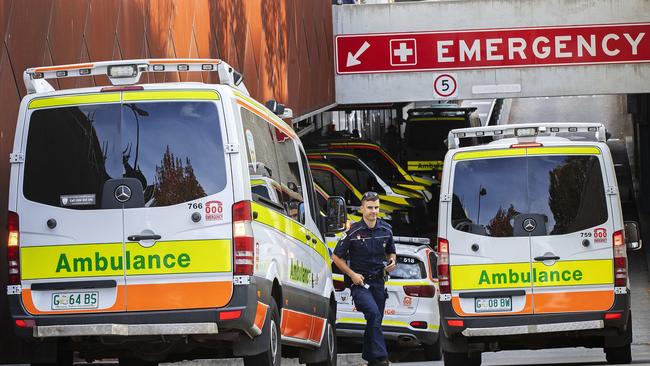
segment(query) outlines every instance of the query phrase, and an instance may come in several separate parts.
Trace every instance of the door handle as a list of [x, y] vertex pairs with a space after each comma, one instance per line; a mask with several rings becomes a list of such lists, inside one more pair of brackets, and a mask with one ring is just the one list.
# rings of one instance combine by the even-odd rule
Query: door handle
[[157, 240], [161, 239], [161, 235], [157, 235], [153, 234], [155, 235], [132, 235], [127, 238], [130, 241], [134, 241], [153, 240]]
[[558, 256], [537, 256], [539, 257], [534, 257], [534, 260], [537, 261], [543, 261], [552, 260], [556, 261], [560, 259], [560, 257]]

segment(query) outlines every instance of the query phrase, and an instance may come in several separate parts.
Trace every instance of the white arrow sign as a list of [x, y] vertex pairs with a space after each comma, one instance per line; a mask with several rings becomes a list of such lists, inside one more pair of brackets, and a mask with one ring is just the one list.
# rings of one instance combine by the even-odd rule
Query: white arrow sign
[[347, 67], [354, 66], [361, 64], [361, 63], [358, 59], [370, 46], [369, 42], [365, 41], [359, 49], [354, 55], [350, 52], [348, 52], [348, 56], [346, 65]]

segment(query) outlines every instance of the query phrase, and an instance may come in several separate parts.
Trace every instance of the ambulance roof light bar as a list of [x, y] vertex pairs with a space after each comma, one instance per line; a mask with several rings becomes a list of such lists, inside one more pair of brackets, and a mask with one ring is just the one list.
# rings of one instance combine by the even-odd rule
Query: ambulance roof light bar
[[499, 138], [513, 137], [518, 138], [542, 136], [556, 136], [562, 134], [576, 134], [592, 136], [594, 140], [602, 142], [607, 141], [605, 125], [598, 123], [570, 123], [541, 123], [519, 124], [491, 126], [470, 128], [454, 129], [449, 132], [447, 142], [449, 149], [454, 149], [460, 147], [460, 138], [500, 137]]
[[137, 84], [143, 72], [218, 72], [221, 84], [229, 85], [248, 95], [248, 91], [243, 82], [243, 76], [222, 60], [216, 59], [138, 59], [132, 60], [105, 61], [88, 63], [30, 68], [24, 71], [23, 78], [28, 93], [47, 92], [56, 90], [45, 79], [53, 79], [97, 75], [106, 75], [112, 84], [117, 86], [124, 85]]

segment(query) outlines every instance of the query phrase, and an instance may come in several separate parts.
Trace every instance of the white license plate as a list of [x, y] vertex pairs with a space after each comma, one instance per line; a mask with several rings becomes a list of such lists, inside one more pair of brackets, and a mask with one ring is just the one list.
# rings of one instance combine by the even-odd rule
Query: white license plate
[[63, 293], [52, 293], [52, 310], [73, 309], [91, 309], [98, 308], [99, 300], [99, 292], [67, 292]]
[[512, 311], [512, 302], [511, 297], [496, 297], [492, 298], [475, 298], [475, 312], [495, 312]]

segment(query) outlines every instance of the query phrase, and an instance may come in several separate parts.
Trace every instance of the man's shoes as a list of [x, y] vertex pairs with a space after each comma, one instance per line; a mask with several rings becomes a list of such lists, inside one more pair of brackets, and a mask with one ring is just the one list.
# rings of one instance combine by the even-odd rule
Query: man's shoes
[[379, 359], [381, 360], [376, 360], [368, 362], [368, 366], [387, 366], [389, 365], [389, 361], [386, 359]]

